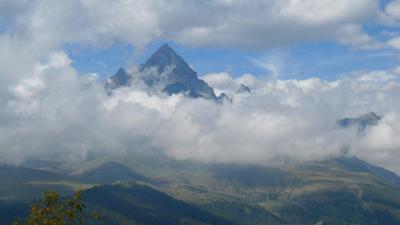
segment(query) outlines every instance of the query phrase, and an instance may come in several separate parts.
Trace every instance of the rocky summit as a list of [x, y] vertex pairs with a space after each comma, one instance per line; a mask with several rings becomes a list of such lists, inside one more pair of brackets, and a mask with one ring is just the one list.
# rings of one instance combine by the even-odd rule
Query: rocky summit
[[213, 88], [209, 86], [206, 82], [198, 78], [197, 72], [192, 69], [182, 57], [177, 54], [171, 47], [165, 44], [152, 54], [152, 55], [146, 62], [139, 67], [137, 74], [128, 74], [125, 69], [121, 68], [112, 76], [108, 80], [106, 84], [106, 89], [108, 93], [117, 88], [131, 85], [132, 80], [137, 79], [144, 82], [149, 88], [163, 92], [169, 95], [178, 94], [182, 94], [189, 97], [196, 98], [201, 97], [206, 99], [210, 99], [218, 101], [220, 98], [215, 95]]

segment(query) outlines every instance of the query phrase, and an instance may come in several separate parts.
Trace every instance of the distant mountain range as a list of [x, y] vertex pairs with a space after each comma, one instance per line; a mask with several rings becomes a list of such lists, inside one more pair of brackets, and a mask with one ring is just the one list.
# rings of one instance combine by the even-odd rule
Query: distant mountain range
[[[124, 68], [120, 68], [117, 72], [108, 79], [105, 85], [105, 88], [108, 94], [112, 94], [113, 90], [123, 87], [135, 85], [136, 82], [143, 82], [151, 91], [158, 93], [164, 93], [169, 95], [182, 94], [187, 97], [194, 98], [199, 98], [210, 99], [220, 103], [232, 102], [234, 100], [224, 92], [217, 97], [212, 86], [210, 86], [203, 80], [198, 78], [196, 71], [188, 65], [184, 59], [180, 56], [168, 45], [164, 44], [152, 54], [150, 58], [143, 64], [139, 66], [138, 71], [131, 74], [127, 72]], [[337, 120], [338, 127], [343, 128], [348, 128], [356, 126], [361, 132], [370, 126], [376, 125], [382, 117], [373, 112], [352, 118], [345, 118]], [[240, 94], [244, 93], [251, 94], [251, 88], [241, 83], [235, 94]]]
[[365, 225], [400, 225], [400, 178], [394, 173], [354, 157], [343, 156], [317, 162], [292, 163], [274, 167], [239, 164], [228, 164], [189, 162], [178, 161], [167, 158], [146, 158], [134, 156], [126, 157], [124, 162], [106, 161], [87, 168], [79, 173], [58, 173], [30, 168], [0, 166], [0, 173], [0, 224], [7, 224], [17, 218], [23, 218], [28, 210], [31, 201], [38, 198], [43, 190], [56, 190], [66, 195], [72, 193], [75, 188], [85, 187], [83, 196], [88, 208], [88, 213], [95, 212], [100, 215], [99, 221], [88, 221], [84, 224], [101, 224], [105, 225], [122, 224], [160, 225], [164, 224], [179, 225], [224, 225], [252, 225], [257, 224], [280, 225], [350, 224]]

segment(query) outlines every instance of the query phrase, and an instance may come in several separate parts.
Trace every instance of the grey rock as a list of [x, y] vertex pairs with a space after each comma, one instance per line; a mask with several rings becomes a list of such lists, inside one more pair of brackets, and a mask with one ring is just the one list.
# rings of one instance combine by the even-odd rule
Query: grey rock
[[121, 68], [119, 68], [117, 72], [112, 76], [108, 79], [105, 85], [105, 88], [108, 94], [111, 94], [112, 90], [124, 86], [128, 86], [132, 77], [131, 76], [131, 75], [126, 72], [125, 69]]
[[167, 93], [169, 95], [178, 94], [180, 93], [185, 95], [186, 96], [194, 98], [203, 97], [194, 91], [189, 89], [187, 86], [180, 82], [178, 82], [169, 85], [163, 89], [163, 92]]
[[370, 112], [370, 113], [362, 115], [362, 116], [354, 118], [344, 118], [337, 121], [337, 125], [341, 128], [347, 128], [355, 126], [357, 126], [360, 131], [364, 130], [369, 127], [372, 126], [377, 125], [379, 121], [382, 117], [378, 116], [376, 113], [372, 112]]
[[[139, 68], [139, 75], [138, 79], [142, 80], [148, 87], [156, 89], [158, 88], [169, 95], [180, 93], [193, 98], [202, 97], [208, 99], [218, 100], [212, 88], [204, 81], [198, 78], [197, 73], [186, 63], [184, 59], [177, 54], [171, 47], [166, 44], [164, 44], [143, 64]], [[129, 86], [132, 76], [128, 74], [121, 68], [116, 74], [111, 77], [106, 85], [106, 90], [112, 90], [122, 86]]]
[[241, 84], [239, 88], [239, 89], [235, 92], [239, 94], [240, 93], [249, 93], [249, 94], [251, 93], [251, 89], [247, 86], [243, 84]]
[[232, 103], [233, 101], [227, 94], [223, 93], [221, 93], [220, 96], [217, 97], [216, 101], [221, 104], [228, 103]]

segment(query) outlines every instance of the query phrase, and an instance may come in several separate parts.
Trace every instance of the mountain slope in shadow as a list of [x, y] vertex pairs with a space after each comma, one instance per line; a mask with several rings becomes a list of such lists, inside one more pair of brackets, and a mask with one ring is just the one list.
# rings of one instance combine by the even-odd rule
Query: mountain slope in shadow
[[140, 224], [153, 225], [168, 225], [190, 224], [227, 225], [234, 225], [234, 223], [228, 220], [201, 209], [197, 207], [174, 198], [149, 186], [129, 181], [125, 181], [112, 185], [108, 185], [100, 186], [89, 189], [84, 192], [83, 197], [84, 201], [90, 205], [92, 209], [99, 211], [102, 216], [100, 220], [107, 224], [117, 224], [122, 220]]

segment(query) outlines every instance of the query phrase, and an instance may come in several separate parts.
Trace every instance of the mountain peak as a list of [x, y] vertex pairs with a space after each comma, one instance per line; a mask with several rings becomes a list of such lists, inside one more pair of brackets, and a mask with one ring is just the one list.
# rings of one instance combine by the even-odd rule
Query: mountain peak
[[191, 69], [184, 59], [179, 56], [169, 45], [165, 44], [164, 43], [161, 47], [156, 50], [146, 62], [146, 63], [141, 66], [142, 71], [143, 70], [147, 68], [153, 67], [157, 67], [159, 72], [163, 73], [165, 69], [169, 66], [173, 66], [183, 68], [181, 69], [191, 70]]
[[154, 57], [158, 57], [173, 58], [180, 58], [177, 54], [174, 49], [172, 49], [168, 44], [164, 44], [158, 48], [153, 54], [150, 58], [150, 59]]
[[227, 103], [232, 103], [233, 101], [227, 94], [223, 93], [221, 93], [216, 99], [218, 103], [222, 104]]
[[124, 86], [128, 86], [131, 78], [131, 75], [128, 74], [125, 69], [121, 67], [122, 68], [119, 68], [117, 72], [107, 80], [105, 87], [107, 94], [111, 94], [111, 91], [116, 88], [119, 87]]
[[249, 93], [249, 94], [251, 93], [251, 89], [247, 86], [243, 84], [241, 84], [239, 88], [236, 92], [237, 93]]
[[[150, 86], [156, 86], [161, 84], [164, 88], [163, 89], [166, 93], [171, 94], [183, 93], [185, 94], [190, 93], [189, 97], [203, 97], [209, 99], [216, 99], [214, 91], [211, 87], [202, 80], [198, 78], [196, 71], [193, 70], [182, 57], [177, 54], [168, 44], [164, 44], [140, 67], [140, 71], [147, 75], [143, 78], [144, 82]], [[156, 69], [156, 73], [151, 73], [153, 67]], [[146, 73], [146, 71], [150, 71], [150, 73]]]
[[[198, 78], [197, 73], [188, 65], [184, 59], [180, 56], [167, 44], [164, 44], [156, 50], [146, 62], [139, 67], [139, 75], [134, 79], [140, 79], [148, 86], [161, 91], [170, 95], [180, 93], [193, 98], [202, 97], [208, 99], [212, 99], [217, 100], [213, 88], [209, 86], [206, 82]], [[117, 71], [117, 73], [110, 78], [110, 84], [106, 84], [106, 89], [110, 90], [126, 85], [124, 86], [130, 85], [132, 77], [129, 73], [128, 75], [125, 70], [121, 69]]]
[[169, 45], [165, 43], [166, 44], [164, 44], [161, 46], [159, 48], [156, 52], [160, 52], [169, 53], [167, 52], [172, 53], [173, 53], [177, 54], [176, 53]]

